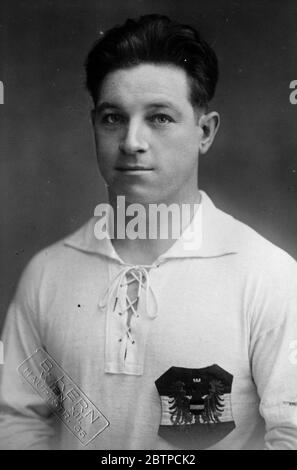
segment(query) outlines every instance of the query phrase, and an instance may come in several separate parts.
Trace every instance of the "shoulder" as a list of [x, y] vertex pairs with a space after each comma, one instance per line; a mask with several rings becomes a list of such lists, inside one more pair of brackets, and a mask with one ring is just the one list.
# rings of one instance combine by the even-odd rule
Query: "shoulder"
[[213, 217], [214, 222], [213, 226], [216, 230], [215, 237], [221, 240], [221, 244], [227, 247], [229, 251], [238, 254], [234, 258], [235, 262], [239, 263], [243, 269], [245, 268], [256, 271], [260, 274], [268, 273], [277, 275], [281, 274], [290, 273], [297, 275], [297, 263], [293, 257], [283, 249], [270, 241], [259, 233], [253, 228], [229, 214], [215, 207], [215, 217]]
[[27, 291], [40, 289], [43, 284], [51, 280], [57, 281], [69, 271], [70, 271], [75, 263], [79, 263], [79, 244], [87, 250], [88, 246], [86, 239], [89, 233], [92, 233], [93, 219], [89, 219], [84, 225], [74, 232], [44, 248], [35, 254], [28, 262], [23, 271], [19, 282], [18, 289], [21, 293], [25, 290]]
[[244, 300], [248, 313], [252, 333], [257, 337], [266, 332], [290, 322], [296, 323], [297, 301], [297, 263], [293, 257], [280, 247], [275, 245], [249, 226], [226, 213], [219, 211], [222, 224], [226, 229], [225, 236], [229, 236], [233, 246], [236, 247], [236, 255], [230, 258], [232, 273], [232, 278], [241, 279], [242, 283]]
[[228, 227], [229, 235], [237, 249], [236, 255], [233, 259], [232, 269], [236, 272], [236, 278], [241, 278], [243, 287], [244, 297], [247, 303], [250, 319], [255, 331], [259, 334], [284, 323], [292, 317], [296, 318], [297, 306], [297, 263], [293, 257], [284, 250], [271, 242], [261, 235], [251, 227], [229, 215], [221, 211], [221, 215]]
[[229, 215], [225, 214], [229, 219], [230, 226], [232, 231], [232, 236], [238, 248], [239, 260], [242, 264], [247, 266], [251, 269], [255, 269], [259, 275], [265, 276], [265, 273], [270, 276], [283, 277], [292, 275], [297, 277], [297, 262], [291, 255], [282, 248], [273, 243], [249, 226]]

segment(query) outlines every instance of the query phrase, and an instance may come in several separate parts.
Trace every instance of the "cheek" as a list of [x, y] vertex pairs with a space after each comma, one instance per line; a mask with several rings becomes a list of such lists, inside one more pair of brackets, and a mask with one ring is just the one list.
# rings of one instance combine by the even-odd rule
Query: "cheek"
[[197, 127], [191, 126], [187, 127], [182, 125], [181, 127], [177, 126], [165, 139], [165, 143], [167, 147], [183, 153], [197, 154], [199, 146], [199, 142], [200, 140], [199, 135], [197, 131]]
[[166, 160], [165, 164], [169, 172], [176, 178], [182, 178], [184, 174], [189, 172], [193, 170], [198, 163], [198, 155], [199, 149], [197, 139], [190, 135], [185, 136], [183, 135], [175, 135], [174, 138], [169, 139], [165, 147]]
[[116, 143], [116, 139], [113, 137], [109, 135], [104, 134], [97, 132], [95, 135], [96, 144], [97, 156], [99, 163], [101, 162], [103, 164], [108, 164], [108, 162], [113, 162], [117, 155], [117, 151], [118, 147]]

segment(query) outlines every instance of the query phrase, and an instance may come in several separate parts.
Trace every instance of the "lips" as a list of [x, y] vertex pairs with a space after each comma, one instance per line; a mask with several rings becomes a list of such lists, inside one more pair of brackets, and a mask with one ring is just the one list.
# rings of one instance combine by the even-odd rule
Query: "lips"
[[123, 166], [117, 167], [115, 168], [119, 171], [124, 171], [122, 172], [129, 171], [151, 171], [154, 169], [150, 167], [139, 166], [141, 165], [134, 166], [130, 166], [130, 165], [128, 166]]

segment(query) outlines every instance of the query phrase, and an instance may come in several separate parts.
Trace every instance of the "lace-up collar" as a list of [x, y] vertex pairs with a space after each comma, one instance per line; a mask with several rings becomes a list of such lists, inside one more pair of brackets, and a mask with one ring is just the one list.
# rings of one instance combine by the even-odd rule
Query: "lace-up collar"
[[[145, 307], [146, 311], [151, 318], [155, 318], [158, 313], [158, 306], [155, 294], [150, 285], [150, 279], [148, 269], [159, 267], [154, 263], [153, 265], [131, 265], [123, 267], [116, 275], [107, 289], [103, 297], [99, 303], [100, 308], [103, 308], [107, 307], [108, 311], [114, 312], [119, 305], [119, 315], [123, 315], [130, 309], [135, 317], [139, 318], [139, 314], [137, 311], [137, 305], [144, 292], [145, 300]], [[123, 304], [120, 292], [121, 288], [125, 287], [133, 282], [137, 283], [138, 290], [136, 298], [131, 301], [129, 297], [125, 294], [125, 301]], [[150, 299], [152, 302], [152, 308], [150, 308]], [[132, 277], [128, 280], [129, 275]]]

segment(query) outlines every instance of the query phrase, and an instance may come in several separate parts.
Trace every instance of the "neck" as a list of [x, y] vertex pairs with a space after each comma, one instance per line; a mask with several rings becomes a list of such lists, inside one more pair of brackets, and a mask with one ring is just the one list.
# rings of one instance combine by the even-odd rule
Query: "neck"
[[140, 204], [132, 203], [126, 200], [124, 196], [119, 196], [109, 193], [109, 202], [113, 209], [114, 221], [114, 238], [111, 240], [115, 250], [124, 262], [131, 264], [152, 264], [158, 257], [172, 246], [191, 222], [200, 204], [201, 196], [198, 189], [185, 200], [181, 201], [176, 201]]

